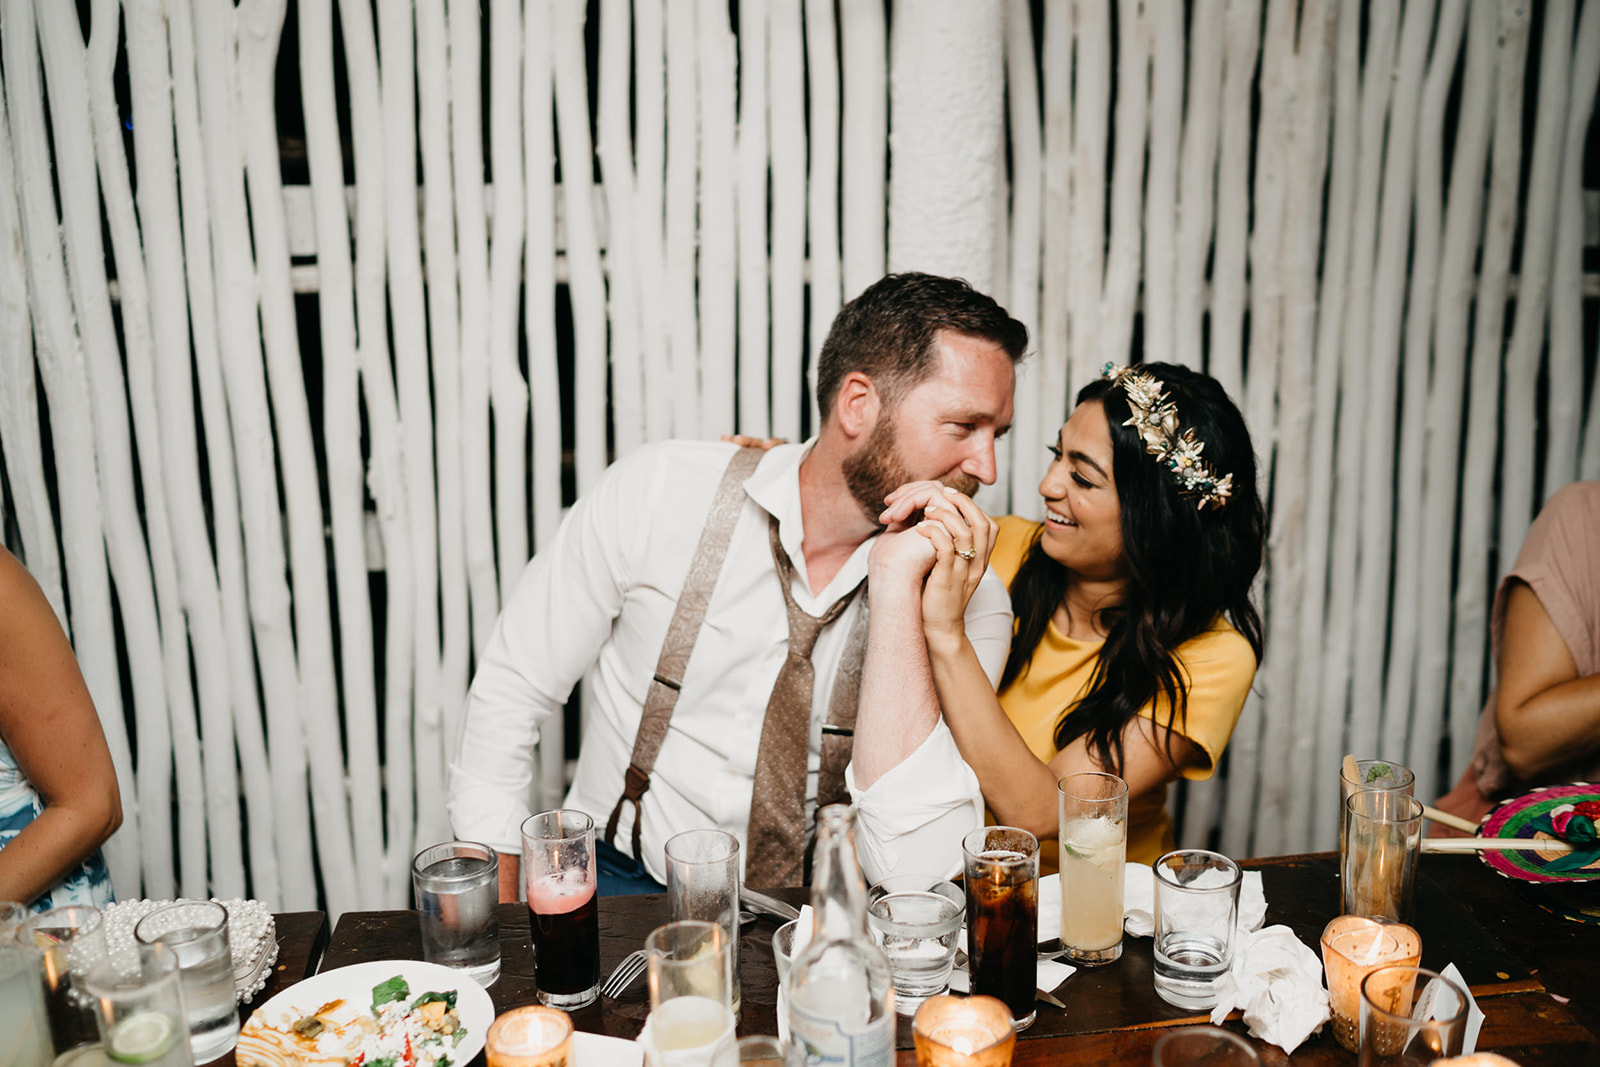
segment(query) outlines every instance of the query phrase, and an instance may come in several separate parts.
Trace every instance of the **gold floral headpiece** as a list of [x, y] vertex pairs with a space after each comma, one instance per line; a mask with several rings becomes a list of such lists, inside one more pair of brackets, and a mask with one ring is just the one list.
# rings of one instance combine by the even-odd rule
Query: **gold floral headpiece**
[[1124, 389], [1132, 415], [1123, 425], [1132, 427], [1144, 442], [1147, 452], [1170, 470], [1184, 493], [1198, 495], [1200, 511], [1209, 506], [1220, 510], [1227, 502], [1232, 492], [1231, 473], [1218, 477], [1214, 469], [1200, 457], [1204, 446], [1196, 437], [1193, 428], [1181, 431], [1177, 408], [1167, 397], [1162, 383], [1143, 371], [1106, 362], [1101, 376]]

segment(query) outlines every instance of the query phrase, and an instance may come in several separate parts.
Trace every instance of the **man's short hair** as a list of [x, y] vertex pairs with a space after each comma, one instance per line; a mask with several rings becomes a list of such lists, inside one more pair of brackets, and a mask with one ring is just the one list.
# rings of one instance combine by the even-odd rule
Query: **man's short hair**
[[821, 422], [829, 418], [842, 381], [852, 371], [871, 376], [879, 392], [890, 405], [934, 372], [934, 346], [938, 331], [949, 330], [988, 341], [1003, 349], [1014, 364], [1023, 358], [1028, 342], [1028, 329], [992, 299], [963, 280], [913, 272], [886, 275], [844, 306], [834, 319], [817, 364], [817, 403]]

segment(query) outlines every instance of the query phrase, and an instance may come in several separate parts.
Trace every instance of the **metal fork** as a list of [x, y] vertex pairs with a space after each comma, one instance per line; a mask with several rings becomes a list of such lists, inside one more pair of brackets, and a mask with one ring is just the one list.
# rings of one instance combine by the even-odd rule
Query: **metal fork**
[[642, 975], [646, 968], [646, 953], [641, 949], [630, 953], [622, 959], [603, 984], [601, 991], [605, 997], [614, 999], [621, 995], [626, 989]]

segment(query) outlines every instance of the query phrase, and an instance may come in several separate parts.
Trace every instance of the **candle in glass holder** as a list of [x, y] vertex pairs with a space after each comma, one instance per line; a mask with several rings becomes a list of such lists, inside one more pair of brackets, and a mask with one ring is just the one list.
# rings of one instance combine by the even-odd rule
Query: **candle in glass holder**
[[1366, 976], [1381, 967], [1392, 965], [1418, 965], [1421, 955], [1421, 938], [1413, 928], [1404, 924], [1373, 917], [1347, 915], [1334, 918], [1323, 931], [1321, 943], [1333, 1017], [1334, 1035], [1341, 1046], [1352, 1052], [1359, 1052], [1360, 986]]
[[567, 1067], [573, 1026], [570, 1016], [562, 1010], [539, 1005], [533, 1005], [515, 1009], [498, 1016], [490, 1026], [486, 1036], [485, 1051], [488, 1067]]
[[1015, 1031], [1011, 1011], [1004, 1002], [989, 996], [956, 997], [938, 994], [925, 1001], [913, 1020], [913, 1033], [918, 1067], [1009, 1067], [1015, 1043]]

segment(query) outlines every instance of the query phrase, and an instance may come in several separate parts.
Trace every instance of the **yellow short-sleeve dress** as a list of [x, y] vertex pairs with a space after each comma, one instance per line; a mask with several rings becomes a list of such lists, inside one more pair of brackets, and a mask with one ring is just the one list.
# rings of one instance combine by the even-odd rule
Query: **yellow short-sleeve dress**
[[[1254, 678], [1257, 661], [1247, 640], [1219, 615], [1210, 630], [1184, 643], [1175, 652], [1187, 684], [1186, 719], [1174, 728], [1204, 753], [1204, 764], [1186, 766], [1181, 773], [1192, 781], [1211, 777], [1232, 732]], [[999, 696], [1001, 705], [1034, 755], [1046, 763], [1060, 751], [1053, 740], [1062, 713], [1087, 693], [1103, 642], [1075, 640], [1050, 623], [1025, 672]], [[1147, 864], [1175, 847], [1171, 821], [1165, 809], [1166, 786], [1130, 799], [1127, 860]], [[998, 519], [999, 529], [990, 563], [1009, 588], [1042, 525], [1013, 515]], [[1056, 841], [1042, 842], [1040, 874], [1058, 870]], [[1140, 715], [1164, 723], [1166, 711], [1156, 720], [1154, 701], [1141, 710]]]

